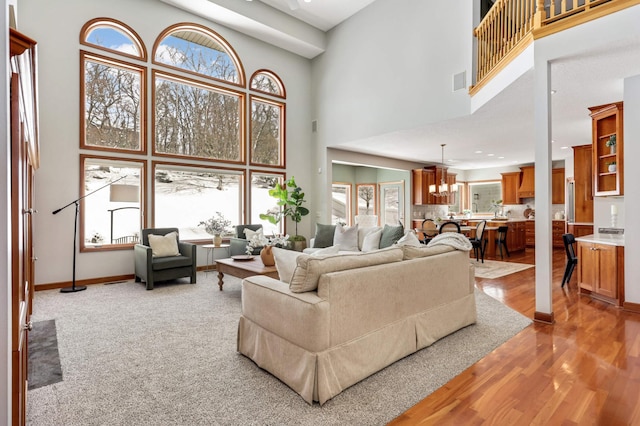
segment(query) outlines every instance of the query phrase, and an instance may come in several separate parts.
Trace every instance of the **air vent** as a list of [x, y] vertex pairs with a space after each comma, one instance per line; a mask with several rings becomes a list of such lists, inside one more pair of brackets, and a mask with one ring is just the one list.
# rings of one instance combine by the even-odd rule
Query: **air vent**
[[312, 123], [312, 132], [315, 133], [317, 132], [317, 120], [313, 120]]
[[463, 72], [453, 75], [453, 91], [461, 90], [462, 89], [466, 88], [466, 71], [463, 71]]
[[624, 234], [624, 228], [612, 228], [600, 227], [602, 228], [598, 228], [598, 233], [603, 234], [622, 235]]

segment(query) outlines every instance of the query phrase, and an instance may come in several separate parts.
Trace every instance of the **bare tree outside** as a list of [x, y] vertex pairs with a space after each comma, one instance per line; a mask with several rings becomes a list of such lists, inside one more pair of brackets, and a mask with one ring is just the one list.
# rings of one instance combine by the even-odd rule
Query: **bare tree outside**
[[252, 103], [251, 136], [251, 161], [255, 163], [269, 165], [281, 165], [280, 145], [281, 135], [280, 131], [281, 115], [281, 110], [282, 106], [255, 100]]
[[375, 195], [375, 191], [373, 186], [358, 186], [358, 198], [364, 201], [365, 205], [365, 212], [359, 211], [359, 214], [363, 214], [368, 215], [372, 213], [372, 209], [370, 207], [371, 202], [374, 200]]
[[127, 149], [138, 150], [141, 146], [140, 126], [141, 90], [141, 74], [136, 72], [86, 59], [84, 63], [85, 93], [85, 144], [120, 149]]

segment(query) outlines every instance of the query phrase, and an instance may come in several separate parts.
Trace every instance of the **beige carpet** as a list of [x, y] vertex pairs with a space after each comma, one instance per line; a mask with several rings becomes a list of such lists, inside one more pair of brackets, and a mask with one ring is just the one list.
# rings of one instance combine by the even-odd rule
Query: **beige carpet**
[[534, 267], [534, 265], [499, 261], [485, 260], [484, 263], [472, 260], [472, 262], [475, 266], [475, 276], [479, 278], [493, 279], [498, 278], [518, 272]]

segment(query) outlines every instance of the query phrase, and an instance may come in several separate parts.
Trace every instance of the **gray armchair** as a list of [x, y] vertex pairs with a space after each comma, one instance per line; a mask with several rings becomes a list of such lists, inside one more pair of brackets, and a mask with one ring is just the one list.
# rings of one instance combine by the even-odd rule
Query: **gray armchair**
[[[248, 224], [246, 225], [239, 225], [235, 226], [236, 232], [236, 236], [230, 238], [230, 254], [231, 256], [247, 254], [246, 249], [248, 242], [244, 230], [249, 229], [253, 231], [256, 231], [262, 228], [262, 224]], [[262, 247], [257, 247], [253, 249], [252, 254], [259, 255]]]
[[149, 236], [150, 234], [163, 236], [174, 231], [178, 233], [178, 228], [153, 228], [142, 230], [142, 243], [134, 245], [135, 273], [135, 282], [146, 281], [146, 290], [153, 290], [155, 282], [162, 281], [184, 277], [189, 277], [192, 284], [196, 283], [196, 246], [190, 243], [180, 242], [178, 236], [178, 248], [180, 255], [176, 256], [158, 257], [153, 257], [151, 248], [149, 245]]

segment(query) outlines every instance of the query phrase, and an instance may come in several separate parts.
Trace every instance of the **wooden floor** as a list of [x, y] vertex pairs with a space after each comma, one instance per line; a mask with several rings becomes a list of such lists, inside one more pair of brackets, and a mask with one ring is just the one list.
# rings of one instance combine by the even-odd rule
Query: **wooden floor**
[[[390, 423], [396, 425], [640, 425], [640, 316], [578, 294], [576, 285], [577, 269], [568, 286], [560, 288], [566, 260], [563, 250], [555, 250], [553, 258], [553, 308], [556, 322], [552, 325], [534, 323]], [[497, 279], [476, 279], [476, 287], [532, 319], [535, 308], [534, 281], [534, 268]], [[534, 250], [528, 249], [523, 253], [513, 256], [508, 261], [534, 264]]]

